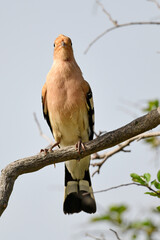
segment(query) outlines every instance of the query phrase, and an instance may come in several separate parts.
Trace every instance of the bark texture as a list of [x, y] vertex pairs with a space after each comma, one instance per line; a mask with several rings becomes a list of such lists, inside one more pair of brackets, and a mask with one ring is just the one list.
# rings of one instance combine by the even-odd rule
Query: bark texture
[[0, 217], [8, 205], [9, 198], [12, 192], [15, 181], [18, 177], [23, 174], [32, 172], [37, 171], [42, 168], [49, 165], [62, 162], [67, 161], [71, 159], [80, 159], [86, 156], [94, 153], [114, 146], [142, 133], [152, 129], [156, 127], [160, 124], [160, 107], [156, 109], [141, 117], [136, 119], [128, 124], [116, 130], [107, 133], [85, 144], [86, 148], [86, 151], [84, 151], [80, 154], [75, 150], [75, 146], [66, 147], [62, 149], [55, 151], [46, 155], [43, 153], [33, 156], [14, 161], [8, 165], [1, 171], [0, 182]]

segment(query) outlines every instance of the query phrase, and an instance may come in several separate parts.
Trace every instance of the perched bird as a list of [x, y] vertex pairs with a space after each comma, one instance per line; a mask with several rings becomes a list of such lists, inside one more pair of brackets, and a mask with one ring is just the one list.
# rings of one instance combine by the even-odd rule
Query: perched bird
[[[57, 145], [62, 147], [76, 144], [76, 148], [79, 152], [85, 149], [85, 145], [83, 143], [93, 139], [94, 117], [94, 111], [92, 93], [90, 86], [84, 79], [81, 71], [75, 60], [73, 52], [71, 39], [63, 35], [59, 35], [54, 42], [54, 59], [53, 64], [47, 76], [46, 82], [43, 87], [42, 92], [42, 101], [44, 118], [45, 118], [52, 132], [56, 142], [52, 147], [52, 148]], [[91, 184], [89, 169], [90, 161], [90, 155], [80, 160], [70, 160], [65, 163], [65, 190], [63, 210], [65, 214], [77, 213], [81, 211], [89, 213], [96, 213], [96, 205]]]

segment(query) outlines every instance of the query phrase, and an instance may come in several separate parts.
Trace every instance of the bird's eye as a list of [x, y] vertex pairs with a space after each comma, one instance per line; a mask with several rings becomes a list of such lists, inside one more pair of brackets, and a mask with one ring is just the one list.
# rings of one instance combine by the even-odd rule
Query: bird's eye
[[53, 45], [55, 48], [55, 43]]
[[72, 45], [72, 40], [71, 42], [71, 47]]

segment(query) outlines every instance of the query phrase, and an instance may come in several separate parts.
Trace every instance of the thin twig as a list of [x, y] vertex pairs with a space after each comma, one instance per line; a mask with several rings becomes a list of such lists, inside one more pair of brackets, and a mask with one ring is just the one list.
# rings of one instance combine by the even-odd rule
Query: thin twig
[[92, 160], [97, 158], [98, 159], [103, 159], [102, 161], [97, 163], [94, 163], [90, 164], [94, 167], [97, 167], [97, 170], [94, 172], [93, 172], [92, 176], [96, 175], [95, 174], [100, 172], [100, 169], [104, 163], [108, 160], [108, 158], [121, 151], [125, 152], [129, 152], [128, 150], [124, 150], [124, 148], [130, 144], [132, 142], [136, 140], [139, 141], [143, 139], [149, 138], [152, 137], [156, 137], [160, 136], [160, 132], [151, 132], [149, 133], [141, 134], [134, 137], [130, 139], [129, 139], [123, 143], [119, 144], [118, 147], [116, 147], [112, 150], [109, 152], [105, 153], [101, 155], [99, 154], [95, 154], [92, 156]]
[[53, 141], [47, 136], [44, 134], [41, 128], [40, 124], [38, 120], [35, 111], [33, 114], [35, 122], [36, 122], [40, 135], [41, 136], [46, 140], [47, 140], [47, 143], [48, 141], [50, 145], [53, 145]]
[[103, 240], [100, 238], [98, 238], [90, 234], [86, 233], [85, 236], [89, 237], [95, 240]]
[[116, 236], [118, 240], [121, 240], [119, 236], [118, 235], [118, 234], [115, 230], [111, 229], [108, 230], [113, 231], [111, 232], [115, 233]]
[[97, 138], [98, 137], [106, 133], [106, 131], [99, 131], [99, 133], [96, 133], [94, 130], [94, 134]]
[[141, 184], [134, 182], [130, 182], [132, 183], [121, 184], [116, 186], [101, 190], [96, 191], [92, 192], [95, 194], [105, 192], [119, 188], [124, 187], [131, 186], [132, 185], [143, 186]]
[[119, 24], [113, 27], [107, 29], [102, 33], [95, 38], [88, 46], [84, 52], [84, 54], [86, 54], [94, 43], [96, 42], [106, 34], [116, 29], [123, 27], [125, 27], [137, 25], [160, 25], [160, 22], [154, 22], [151, 21], [147, 22], [132, 22], [121, 24]]
[[[151, 186], [147, 185], [143, 185], [137, 182], [130, 182], [132, 183], [121, 184], [116, 186], [101, 190], [96, 191], [92, 192], [95, 194], [105, 192], [119, 188], [124, 187], [130, 186], [133, 185], [144, 187], [148, 188], [151, 192], [153, 192], [159, 196], [160, 196], [160, 193], [153, 189]], [[89, 194], [87, 193], [83, 194], [85, 195]]]
[[103, 12], [106, 14], [109, 19], [113, 24], [115, 26], [117, 26], [118, 25], [117, 21], [113, 19], [111, 15], [104, 7], [102, 3], [98, 0], [96, 0], [96, 3], [101, 7]]
[[154, 3], [155, 3], [158, 8], [160, 9], [160, 5], [157, 0], [147, 0]]

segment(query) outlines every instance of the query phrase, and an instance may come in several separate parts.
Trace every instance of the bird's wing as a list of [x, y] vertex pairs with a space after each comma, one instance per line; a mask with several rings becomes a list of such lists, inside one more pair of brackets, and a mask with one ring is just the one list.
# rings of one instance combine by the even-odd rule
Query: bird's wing
[[49, 114], [47, 104], [47, 90], [46, 83], [45, 83], [42, 89], [42, 101], [43, 113], [44, 117], [46, 120], [51, 130], [52, 133], [52, 129], [49, 117]]
[[85, 89], [86, 99], [88, 113], [89, 129], [89, 140], [92, 140], [93, 139], [94, 131], [94, 109], [93, 98], [92, 91], [87, 81], [85, 81], [85, 86], [86, 84], [84, 91]]

